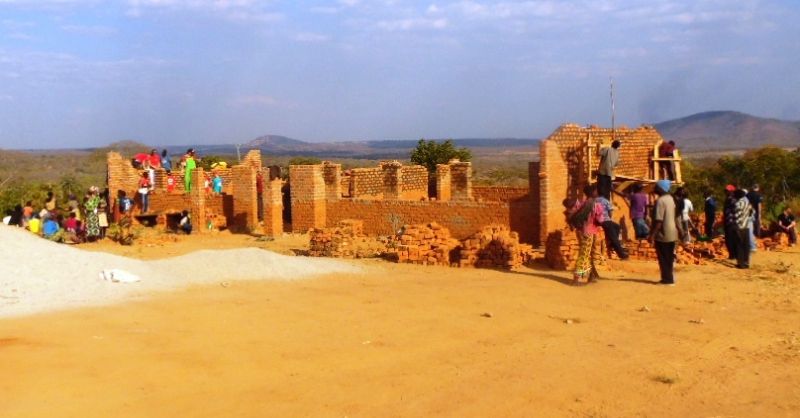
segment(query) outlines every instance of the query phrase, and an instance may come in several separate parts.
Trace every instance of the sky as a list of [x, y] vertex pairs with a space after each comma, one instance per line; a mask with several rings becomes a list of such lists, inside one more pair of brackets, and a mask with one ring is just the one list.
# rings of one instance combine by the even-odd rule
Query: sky
[[0, 148], [63, 148], [100, 146], [124, 139], [155, 145], [243, 143], [268, 133], [310, 141], [508, 137], [543, 138], [564, 122], [610, 125], [610, 79], [614, 80], [617, 124], [654, 123], [708, 110], [734, 110], [765, 117], [800, 121], [800, 1], [796, 0], [535, 0], [531, 1], [299, 0], [0, 0]]

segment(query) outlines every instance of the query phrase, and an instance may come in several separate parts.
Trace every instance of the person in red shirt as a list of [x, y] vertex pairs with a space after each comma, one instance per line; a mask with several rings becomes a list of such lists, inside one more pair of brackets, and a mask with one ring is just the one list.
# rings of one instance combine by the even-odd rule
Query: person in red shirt
[[161, 168], [161, 158], [156, 149], [152, 149], [148, 157], [150, 168], [155, 169]]
[[150, 160], [150, 156], [148, 154], [144, 153], [139, 153], [135, 155], [133, 159], [133, 163], [134, 167], [139, 168], [143, 168], [145, 169], [149, 167]]
[[166, 189], [168, 193], [170, 193], [174, 191], [175, 187], [175, 179], [171, 171], [167, 170], [166, 175], [167, 173], [166, 184]]
[[142, 214], [149, 212], [149, 199], [150, 181], [147, 170], [145, 171], [139, 181], [139, 186], [138, 193], [140, 194], [142, 205]]

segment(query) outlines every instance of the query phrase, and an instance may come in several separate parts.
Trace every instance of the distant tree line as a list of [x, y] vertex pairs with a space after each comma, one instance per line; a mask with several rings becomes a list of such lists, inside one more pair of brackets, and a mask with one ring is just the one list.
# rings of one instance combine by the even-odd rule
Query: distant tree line
[[724, 156], [716, 160], [694, 161], [684, 161], [682, 165], [685, 185], [696, 208], [701, 209], [703, 200], [711, 192], [720, 203], [725, 197], [724, 187], [728, 184], [751, 190], [753, 185], [758, 184], [764, 200], [764, 219], [774, 220], [787, 204], [794, 209], [800, 209], [800, 174], [800, 148], [790, 151], [772, 146], [766, 146], [761, 148], [748, 151], [740, 156]]

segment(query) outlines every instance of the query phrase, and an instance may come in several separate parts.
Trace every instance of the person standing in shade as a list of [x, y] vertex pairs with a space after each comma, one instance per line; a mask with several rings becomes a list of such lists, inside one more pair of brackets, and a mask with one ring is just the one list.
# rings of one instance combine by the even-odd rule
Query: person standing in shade
[[753, 209], [748, 199], [744, 190], [739, 189], [734, 192], [733, 196], [736, 201], [734, 207], [736, 234], [736, 257], [737, 263], [736, 267], [740, 269], [745, 269], [749, 268], [750, 245], [750, 231], [749, 227], [753, 213]]
[[654, 244], [657, 255], [660, 273], [660, 280], [658, 284], [670, 286], [675, 286], [673, 270], [675, 245], [679, 238], [679, 233], [676, 224], [676, 212], [675, 201], [669, 192], [671, 185], [670, 180], [659, 180], [656, 184], [655, 191], [658, 196], [653, 212], [653, 220], [650, 235], [647, 240], [654, 242]]
[[680, 204], [676, 206], [676, 210], [680, 205], [680, 213], [678, 213], [680, 221], [680, 229], [682, 230], [683, 234], [682, 242], [686, 244], [691, 243], [691, 236], [690, 232], [692, 224], [691, 223], [690, 213], [695, 210], [691, 201], [688, 197], [688, 192], [683, 187], [679, 187], [675, 193], [676, 198], [681, 200]]
[[725, 200], [723, 209], [725, 242], [726, 248], [728, 252], [728, 259], [731, 260], [736, 259], [737, 251], [737, 238], [735, 212], [735, 208], [736, 200], [733, 195], [736, 189], [734, 185], [728, 184], [725, 189], [727, 195]]
[[714, 227], [716, 219], [717, 202], [710, 190], [706, 196], [704, 205], [705, 223], [705, 232], [706, 236], [710, 239], [714, 238], [715, 234]]
[[614, 140], [609, 148], [607, 147], [600, 150], [600, 161], [597, 180], [598, 180], [598, 192], [600, 196], [610, 199], [612, 187], [612, 181], [614, 178], [614, 171], [619, 162], [619, 148], [622, 143], [618, 140]]
[[256, 177], [257, 204], [257, 214], [258, 220], [263, 220], [264, 216], [263, 215], [263, 198], [264, 182], [264, 178], [262, 172], [263, 170], [259, 169], [257, 172]]
[[184, 157], [185, 168], [184, 173], [184, 178], [185, 192], [190, 193], [192, 185], [192, 173], [197, 167], [194, 149], [190, 148]]
[[783, 212], [778, 218], [778, 223], [779, 232], [786, 233], [789, 238], [789, 247], [794, 246], [797, 240], [796, 225], [795, 218], [790, 207], [786, 207]]
[[756, 238], [760, 238], [761, 234], [761, 223], [762, 201], [763, 199], [760, 193], [760, 188], [758, 184], [754, 184], [751, 191], [747, 193], [746, 197], [750, 203], [754, 211], [750, 236], [751, 241], [750, 245], [751, 251], [756, 251], [757, 247]]
[[627, 251], [622, 246], [620, 242], [620, 225], [613, 221], [612, 214], [614, 209], [612, 203], [603, 196], [598, 196], [596, 200], [603, 210], [602, 215], [601, 226], [605, 234], [606, 238], [608, 244], [620, 258], [620, 259], [625, 260], [629, 258]]
[[633, 186], [633, 188], [630, 197], [630, 214], [634, 228], [636, 239], [646, 239], [649, 234], [649, 228], [646, 221], [646, 214], [648, 201], [648, 197], [646, 193], [644, 193], [642, 184], [638, 183]]

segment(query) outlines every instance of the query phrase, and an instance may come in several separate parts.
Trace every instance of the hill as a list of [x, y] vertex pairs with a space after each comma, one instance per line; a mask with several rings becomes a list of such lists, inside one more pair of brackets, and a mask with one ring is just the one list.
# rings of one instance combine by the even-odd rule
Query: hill
[[774, 145], [782, 147], [800, 147], [800, 122], [785, 121], [776, 119], [763, 118], [733, 111], [709, 111], [655, 124], [656, 129], [667, 139], [676, 141], [679, 147], [690, 150], [709, 149], [745, 149], [756, 148], [766, 145]]

